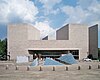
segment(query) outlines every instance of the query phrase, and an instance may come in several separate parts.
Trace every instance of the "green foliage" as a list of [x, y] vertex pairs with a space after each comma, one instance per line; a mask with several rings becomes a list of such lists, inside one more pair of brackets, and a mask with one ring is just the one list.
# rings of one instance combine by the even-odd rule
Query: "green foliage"
[[98, 59], [100, 62], [100, 48], [98, 48]]
[[6, 60], [7, 58], [7, 38], [3, 39], [5, 40], [0, 40], [0, 60]]
[[98, 55], [100, 59], [100, 48], [98, 48]]

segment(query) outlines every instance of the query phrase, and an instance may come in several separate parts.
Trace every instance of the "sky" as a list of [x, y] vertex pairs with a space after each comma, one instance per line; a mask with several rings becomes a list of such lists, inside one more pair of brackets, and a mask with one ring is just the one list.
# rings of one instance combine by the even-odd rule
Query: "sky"
[[[98, 32], [98, 46], [100, 49], [100, 0], [0, 0], [0, 39], [5, 39], [3, 38], [7, 37], [7, 25], [13, 23], [29, 23], [33, 25], [35, 27], [41, 31], [41, 37], [43, 37], [47, 35], [52, 35], [54, 34], [56, 30], [65, 25], [68, 24], [72, 23], [85, 24], [89, 26], [97, 24], [99, 25]], [[53, 34], [50, 34], [51, 33]]]

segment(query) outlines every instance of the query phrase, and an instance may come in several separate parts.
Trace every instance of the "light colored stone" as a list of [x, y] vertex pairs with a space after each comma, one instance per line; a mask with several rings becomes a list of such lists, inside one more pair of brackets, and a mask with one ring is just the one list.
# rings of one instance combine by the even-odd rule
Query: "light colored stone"
[[[87, 25], [77, 24], [70, 24], [66, 25], [60, 29], [58, 31], [57, 29], [56, 36], [57, 40], [40, 40], [40, 31], [36, 29], [36, 28], [29, 24], [12, 24], [8, 25], [8, 54], [10, 51], [11, 59], [16, 59], [17, 56], [32, 56], [29, 54], [29, 50], [63, 50], [61, 51], [66, 50], [79, 50], [79, 59], [81, 59], [86, 58], [88, 54], [86, 53], [92, 53], [95, 58], [99, 57], [96, 55], [98, 54], [97, 51], [97, 45], [98, 47], [97, 40], [98, 37], [97, 36], [98, 34], [97, 33], [98, 31], [97, 26], [94, 26], [94, 28], [95, 29], [90, 28], [89, 29]], [[93, 40], [96, 40], [93, 42], [95, 43], [91, 43], [94, 41]], [[95, 39], [93, 37], [96, 36], [95, 38]], [[95, 30], [95, 32], [92, 31]], [[89, 30], [91, 29], [91, 31]], [[90, 36], [89, 34], [90, 32]], [[93, 33], [93, 36], [92, 35]], [[93, 46], [94, 45], [96, 46]]]

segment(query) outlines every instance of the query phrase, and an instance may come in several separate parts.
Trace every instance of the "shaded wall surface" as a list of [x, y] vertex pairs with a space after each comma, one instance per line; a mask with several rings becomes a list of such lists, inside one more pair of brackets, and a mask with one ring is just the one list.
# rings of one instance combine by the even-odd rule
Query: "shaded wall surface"
[[56, 31], [56, 39], [59, 40], [69, 40], [69, 25], [65, 25], [65, 26], [61, 28]]
[[94, 25], [94, 26], [89, 27], [89, 53], [93, 55], [93, 58], [98, 58], [98, 25]]

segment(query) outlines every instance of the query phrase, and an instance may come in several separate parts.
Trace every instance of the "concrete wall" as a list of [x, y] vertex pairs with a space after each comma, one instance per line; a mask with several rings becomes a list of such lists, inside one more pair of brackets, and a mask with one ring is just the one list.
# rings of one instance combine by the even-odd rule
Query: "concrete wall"
[[94, 26], [89, 27], [89, 53], [93, 55], [93, 58], [98, 58], [98, 25], [94, 25]]
[[29, 25], [27, 26], [28, 30], [28, 40], [40, 40], [40, 31], [31, 25]]
[[79, 24], [69, 24], [69, 37], [70, 43], [71, 41], [74, 46], [75, 44], [74, 48], [75, 47], [81, 48], [80, 57], [81, 59], [87, 57], [87, 53], [89, 52], [89, 48], [88, 47], [89, 43], [88, 38], [89, 40], [88, 36], [89, 38], [88, 31], [88, 26], [87, 25]]
[[[86, 25], [75, 24], [71, 24], [67, 25], [62, 28], [58, 30], [57, 31], [57, 40], [40, 40], [40, 34], [39, 30], [35, 29], [37, 28], [32, 27], [32, 25], [24, 24], [19, 24], [15, 25], [9, 25], [8, 28], [8, 52], [12, 53], [11, 54], [11, 59], [16, 59], [16, 56], [20, 55], [24, 55], [29, 56], [28, 50], [61, 50], [59, 49], [64, 50], [79, 50], [79, 59], [81, 59], [87, 57], [87, 53], [90, 51], [93, 55], [94, 48], [96, 53], [98, 52], [96, 52], [97, 50], [97, 39], [98, 41], [96, 34], [97, 36], [97, 28], [89, 28], [90, 31], [88, 33], [88, 26]], [[93, 37], [91, 36], [95, 36], [95, 40]], [[89, 40], [90, 41], [90, 45], [89, 44]], [[95, 41], [93, 44], [94, 39]], [[95, 47], [92, 46], [96, 45], [95, 46]], [[89, 49], [89, 45], [90, 47], [90, 49]], [[88, 34], [90, 33], [90, 35], [89, 35]], [[90, 36], [90, 40], [89, 37], [89, 36]], [[97, 56], [96, 54], [95, 56]]]
[[69, 25], [65, 25], [65, 26], [56, 31], [56, 40], [69, 40]]
[[29, 56], [27, 48], [28, 43], [27, 45], [28, 41], [29, 40], [35, 40], [33, 39], [37, 40], [38, 39], [39, 41], [39, 34], [38, 36], [39, 32], [39, 31], [31, 26], [32, 25], [26, 24], [11, 24], [9, 25], [8, 26], [8, 35], [7, 33], [8, 41], [8, 55], [10, 52], [11, 59], [16, 59], [17, 56]]
[[[64, 27], [60, 29], [57, 31], [57, 36], [60, 32], [61, 33], [58, 37], [59, 39], [65, 39], [63, 40], [39, 40], [31, 41], [33, 40], [28, 41], [28, 48], [33, 49], [33, 50], [38, 49], [36, 50], [42, 49], [47, 50], [45, 49], [49, 50], [52, 49], [52, 50], [56, 49], [54, 50], [59, 49], [61, 49], [64, 50], [62, 49], [66, 50], [64, 49], [69, 50], [75, 50], [76, 49], [77, 50], [78, 48], [79, 52], [79, 59], [81, 59], [87, 57], [88, 47], [88, 27], [86, 25], [82, 25], [76, 24], [78, 25], [74, 24], [69, 24], [69, 26], [67, 26], [68, 27], [70, 28], [68, 28]], [[64, 38], [63, 32], [64, 33], [66, 33], [64, 34], [68, 33], [65, 31], [69, 31], [69, 40], [65, 40], [67, 39], [66, 35], [65, 36]], [[62, 36], [63, 34], [63, 37], [61, 37], [63, 38], [59, 37]], [[60, 31], [61, 29], [61, 32]]]
[[[79, 24], [71, 24], [67, 25], [57, 31], [57, 36], [58, 34], [57, 38], [58, 37], [57, 39], [63, 40], [64, 38], [64, 40], [69, 39], [67, 41], [67, 42], [63, 43], [64, 45], [65, 43], [67, 48], [69, 46], [73, 48], [79, 48], [80, 50], [80, 54], [79, 55], [80, 59], [87, 57], [87, 53], [89, 52], [89, 46], [88, 48], [89, 43], [88, 38], [89, 40], [88, 36], [89, 38], [88, 31], [88, 26], [87, 25]], [[66, 43], [69, 42], [70, 44], [71, 45], [66, 45], [69, 43]]]
[[10, 52], [11, 59], [16, 59], [16, 56], [21, 55], [27, 55], [24, 53], [26, 53], [27, 39], [27, 25], [23, 24], [25, 25], [21, 24], [18, 25], [14, 24], [15, 25], [10, 24], [9, 26], [8, 24], [8, 54]]

